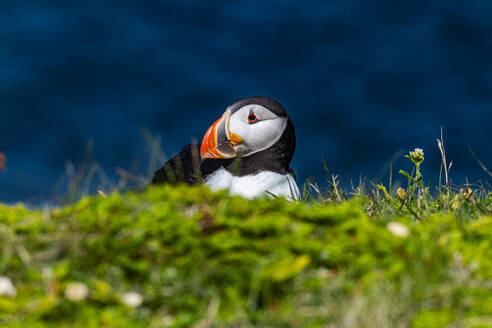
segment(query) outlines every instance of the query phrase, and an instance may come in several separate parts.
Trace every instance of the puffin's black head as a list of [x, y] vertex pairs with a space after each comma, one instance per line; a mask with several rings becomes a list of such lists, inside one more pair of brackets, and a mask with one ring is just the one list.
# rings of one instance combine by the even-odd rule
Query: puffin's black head
[[221, 118], [212, 125], [204, 136], [201, 146], [201, 159], [227, 159], [239, 156], [245, 160], [250, 159], [256, 161], [255, 165], [260, 168], [281, 167], [281, 171], [288, 170], [290, 162], [294, 154], [295, 148], [295, 131], [292, 123], [282, 105], [270, 98], [262, 96], [257, 96], [238, 100], [228, 108]]
[[287, 117], [286, 111], [282, 105], [273, 99], [268, 97], [262, 96], [257, 96], [253, 97], [245, 98], [237, 101], [227, 108], [232, 111], [230, 112], [233, 114], [242, 108], [249, 105], [258, 105], [264, 107], [274, 114], [279, 117]]

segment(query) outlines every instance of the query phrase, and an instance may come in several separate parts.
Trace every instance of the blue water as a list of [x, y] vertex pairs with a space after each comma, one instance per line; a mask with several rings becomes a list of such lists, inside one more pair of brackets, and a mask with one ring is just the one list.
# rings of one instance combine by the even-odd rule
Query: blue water
[[[272, 96], [286, 107], [297, 129], [298, 146], [293, 165], [301, 182], [311, 176], [322, 182], [325, 178], [321, 160], [325, 160], [332, 173], [339, 174], [347, 184], [361, 175], [373, 179], [387, 179], [386, 164], [394, 155], [418, 147], [425, 149], [424, 178], [435, 182], [439, 174], [439, 154], [435, 141], [444, 127], [448, 158], [453, 161], [452, 176], [456, 183], [490, 180], [468, 152], [470, 146], [485, 164], [492, 168], [492, 126], [492, 4], [489, 0], [459, 1], [375, 1], [353, 0], [311, 1], [159, 1], [87, 0], [83, 2], [54, 0], [50, 1], [3, 0], [0, 4], [0, 149], [7, 157], [8, 170], [0, 173], [0, 201], [49, 199], [69, 160], [78, 166], [86, 157], [86, 143], [94, 140], [94, 156], [112, 179], [116, 180], [115, 167], [144, 172], [150, 150], [141, 132], [142, 127], [163, 138], [162, 150], [170, 156], [194, 137], [200, 139], [210, 124], [237, 98], [258, 95]], [[400, 156], [394, 168], [411, 168]]]

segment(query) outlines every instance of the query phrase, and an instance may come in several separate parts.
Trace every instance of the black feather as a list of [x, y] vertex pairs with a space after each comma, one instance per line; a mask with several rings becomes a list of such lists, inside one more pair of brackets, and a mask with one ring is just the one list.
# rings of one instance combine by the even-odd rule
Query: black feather
[[212, 173], [221, 167], [227, 167], [232, 163], [233, 159], [209, 159], [201, 160], [200, 155], [200, 144], [189, 144], [183, 147], [182, 151], [164, 164], [163, 167], [156, 171], [152, 180], [152, 184], [171, 183], [171, 184], [180, 183], [185, 183], [190, 185], [194, 185], [200, 182]]

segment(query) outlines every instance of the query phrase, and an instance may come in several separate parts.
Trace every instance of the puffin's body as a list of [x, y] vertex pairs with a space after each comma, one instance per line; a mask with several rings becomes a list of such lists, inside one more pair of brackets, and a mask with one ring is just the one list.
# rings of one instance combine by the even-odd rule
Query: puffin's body
[[214, 190], [228, 189], [230, 194], [251, 198], [266, 196], [284, 196], [290, 199], [298, 199], [300, 195], [295, 179], [289, 166], [295, 150], [295, 132], [294, 127], [283, 107], [273, 99], [266, 97], [252, 97], [239, 100], [227, 108], [223, 116], [212, 125], [205, 135], [200, 145], [186, 145], [182, 151], [155, 173], [152, 184], [182, 182], [192, 185], [202, 181]]

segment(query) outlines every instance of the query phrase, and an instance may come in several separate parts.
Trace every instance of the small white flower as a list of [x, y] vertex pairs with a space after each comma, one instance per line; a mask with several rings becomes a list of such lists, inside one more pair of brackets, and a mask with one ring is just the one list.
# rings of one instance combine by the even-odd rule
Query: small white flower
[[127, 292], [122, 295], [121, 299], [122, 303], [133, 308], [139, 307], [143, 302], [143, 297], [140, 293], [136, 292]]
[[162, 317], [162, 323], [163, 327], [168, 327], [173, 325], [175, 320], [173, 316], [167, 314]]
[[388, 223], [387, 227], [393, 235], [400, 237], [407, 237], [409, 234], [409, 230], [404, 224], [397, 222], [392, 222]]
[[17, 295], [17, 291], [10, 278], [4, 276], [0, 276], [0, 295], [12, 297], [14, 297]]
[[71, 282], [66, 286], [64, 294], [66, 299], [75, 302], [83, 300], [87, 297], [89, 292], [88, 288], [85, 284], [78, 282]]
[[414, 161], [418, 163], [419, 163], [423, 162], [424, 158], [424, 152], [422, 149], [418, 148], [414, 149], [416, 150], [410, 152], [410, 158]]

